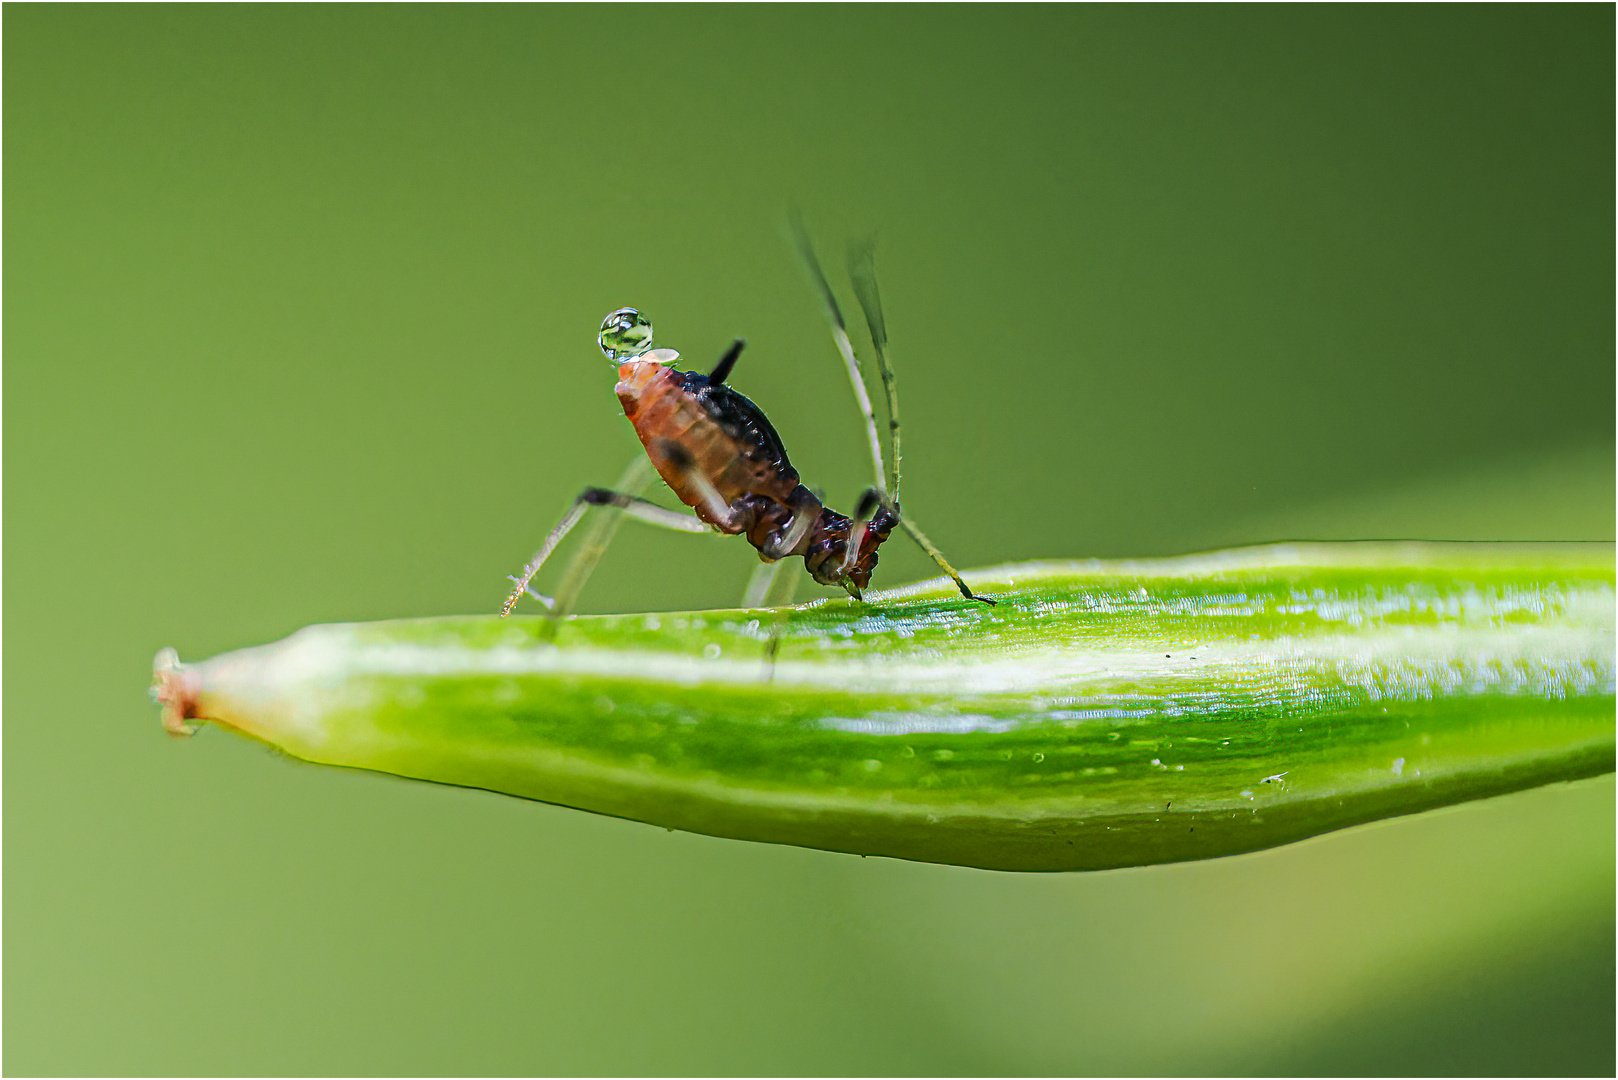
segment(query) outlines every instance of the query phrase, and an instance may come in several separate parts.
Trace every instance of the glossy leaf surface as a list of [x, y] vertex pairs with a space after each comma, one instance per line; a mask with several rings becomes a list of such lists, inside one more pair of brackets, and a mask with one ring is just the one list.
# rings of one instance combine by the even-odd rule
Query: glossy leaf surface
[[1075, 870], [1170, 862], [1253, 850], [1364, 822], [1614, 769], [1613, 545], [1394, 544], [1279, 545], [1177, 559], [1027, 564], [968, 573], [972, 587], [999, 599], [993, 608], [966, 603], [940, 582], [801, 608], [575, 617], [558, 626], [543, 617], [472, 616], [309, 627], [281, 642], [182, 666], [160, 655], [158, 684], [171, 724], [199, 718], [234, 728], [306, 760], [471, 786], [713, 835], [1000, 869]]

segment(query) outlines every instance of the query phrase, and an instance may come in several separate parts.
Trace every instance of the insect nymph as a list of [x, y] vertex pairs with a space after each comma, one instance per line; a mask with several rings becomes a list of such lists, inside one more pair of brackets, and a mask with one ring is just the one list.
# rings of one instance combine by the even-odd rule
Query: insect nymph
[[709, 373], [677, 370], [675, 350], [652, 348], [652, 324], [639, 311], [625, 307], [607, 315], [598, 342], [607, 358], [619, 364], [616, 394], [657, 473], [694, 515], [659, 507], [631, 491], [590, 487], [581, 492], [519, 577], [501, 612], [507, 616], [525, 593], [558, 615], [567, 612], [607, 539], [585, 546], [555, 600], [535, 592], [529, 584], [561, 541], [591, 506], [613, 506], [640, 520], [684, 531], [743, 535], [757, 550], [771, 577], [757, 577], [748, 592], [748, 606], [760, 605], [780, 560], [801, 556], [812, 579], [861, 599], [878, 559], [877, 550], [897, 526], [904, 529], [953, 580], [965, 598], [991, 605], [995, 601], [975, 595], [941, 553], [899, 510], [899, 430], [895, 382], [886, 354], [886, 334], [868, 248], [854, 252], [849, 269], [871, 336], [888, 404], [891, 475], [885, 465], [876, 421], [839, 305], [806, 238], [799, 235], [803, 253], [831, 317], [834, 341], [844, 360], [867, 425], [876, 483], [864, 492], [852, 518], [833, 511], [799, 480], [779, 437], [761, 409], [726, 383], [745, 345], [739, 338]]

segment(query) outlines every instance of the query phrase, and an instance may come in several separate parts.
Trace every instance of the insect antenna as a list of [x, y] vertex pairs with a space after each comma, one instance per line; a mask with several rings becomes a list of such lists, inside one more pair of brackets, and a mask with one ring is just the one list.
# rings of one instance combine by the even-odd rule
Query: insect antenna
[[874, 469], [875, 487], [885, 503], [889, 501], [886, 470], [874, 412], [857, 357], [848, 336], [840, 307], [822, 269], [800, 215], [794, 211], [790, 218], [790, 227], [801, 256], [820, 294], [831, 322], [833, 339], [844, 360], [856, 399], [865, 419]]
[[848, 272], [870, 334], [882, 382], [889, 420], [889, 444], [891, 468], [891, 481], [888, 494], [892, 504], [898, 504], [901, 474], [900, 426], [895, 377], [887, 355], [887, 331], [874, 269], [875, 236], [860, 244], [851, 244], [848, 250]]
[[[887, 335], [874, 273], [871, 243], [850, 250], [849, 271], [877, 353], [889, 410], [891, 443], [895, 467], [891, 494], [889, 489], [875, 417], [855, 352], [848, 338], [840, 307], [819, 263], [799, 212], [794, 211], [789, 218], [791, 231], [810, 275], [820, 292], [832, 324], [834, 340], [845, 361], [854, 393], [866, 420], [876, 480], [873, 490], [878, 501], [897, 515], [904, 530], [953, 581], [964, 598], [992, 606], [995, 600], [974, 594], [959, 573], [911, 519], [898, 513], [896, 496], [899, 477], [899, 430], [895, 379], [886, 358]], [[845, 586], [858, 600], [860, 591], [846, 582]]]

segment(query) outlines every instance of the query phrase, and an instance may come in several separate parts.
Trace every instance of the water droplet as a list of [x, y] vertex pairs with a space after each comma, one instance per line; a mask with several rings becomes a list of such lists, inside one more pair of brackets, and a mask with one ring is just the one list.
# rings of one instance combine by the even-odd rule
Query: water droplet
[[716, 660], [722, 655], [722, 647], [716, 643], [710, 643], [704, 646], [703, 653], [704, 658], [710, 660]]
[[1045, 761], [1045, 755], [1041, 752], [1035, 752], [1032, 756], [1032, 760], [1037, 763]]
[[874, 772], [879, 771], [882, 767], [882, 761], [875, 759], [867, 759], [863, 761], [863, 768], [868, 772]]
[[612, 361], [636, 357], [650, 349], [652, 342], [652, 323], [636, 309], [625, 307], [611, 313], [603, 320], [598, 340], [601, 350], [608, 359]]

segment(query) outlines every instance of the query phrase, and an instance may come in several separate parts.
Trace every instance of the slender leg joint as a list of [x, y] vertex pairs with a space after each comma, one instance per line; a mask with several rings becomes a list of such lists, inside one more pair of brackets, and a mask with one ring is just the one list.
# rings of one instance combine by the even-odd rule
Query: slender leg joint
[[580, 493], [520, 576], [510, 577], [515, 585], [502, 607], [501, 617], [508, 616], [523, 595], [527, 595], [543, 604], [552, 615], [562, 615], [561, 604], [533, 590], [530, 583], [563, 540], [591, 507], [614, 507], [639, 520], [679, 531], [707, 533], [711, 528], [696, 517], [660, 506], [638, 497], [598, 487], [589, 487]]

